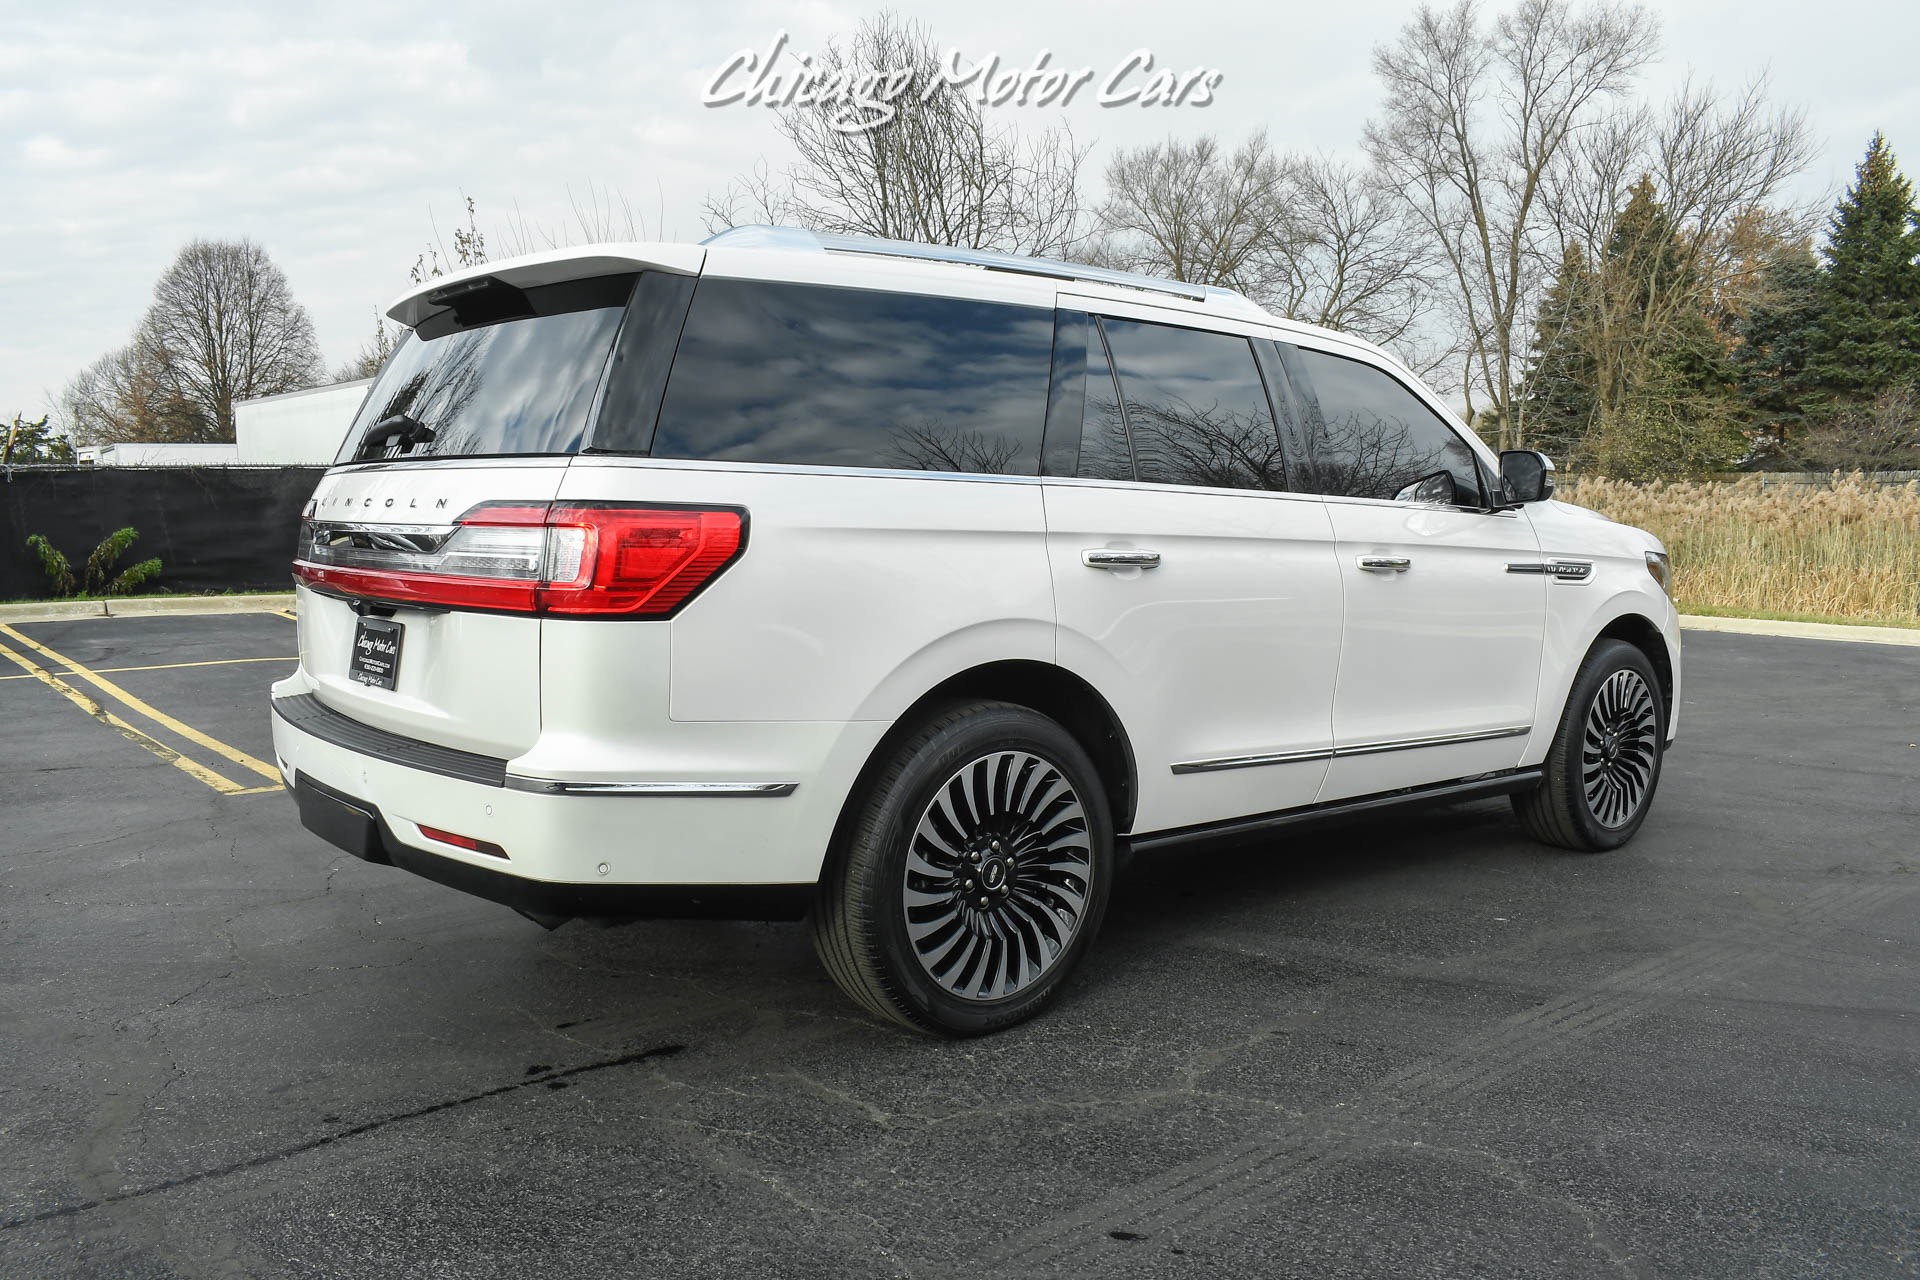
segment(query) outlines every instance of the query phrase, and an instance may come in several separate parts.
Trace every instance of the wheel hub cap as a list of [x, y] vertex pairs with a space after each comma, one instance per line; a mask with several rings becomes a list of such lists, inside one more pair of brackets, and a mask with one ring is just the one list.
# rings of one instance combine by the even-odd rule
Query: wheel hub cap
[[1582, 785], [1590, 813], [1603, 826], [1613, 830], [1628, 824], [1640, 810], [1650, 792], [1657, 755], [1658, 714], [1652, 691], [1639, 673], [1626, 668], [1611, 674], [1598, 690], [1585, 720], [1582, 757]]
[[1084, 806], [1063, 773], [1050, 762], [1026, 752], [1002, 751], [981, 757], [961, 768], [933, 795], [912, 834], [902, 894], [909, 939], [923, 970], [946, 991], [971, 1001], [997, 999], [1017, 993], [1042, 977], [1068, 948], [1082, 921], [1089, 889], [1091, 854]]

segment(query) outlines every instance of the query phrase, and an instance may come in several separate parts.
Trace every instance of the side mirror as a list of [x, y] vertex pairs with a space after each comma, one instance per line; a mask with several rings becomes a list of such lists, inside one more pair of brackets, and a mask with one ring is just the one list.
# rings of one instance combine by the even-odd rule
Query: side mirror
[[1517, 505], [1546, 500], [1554, 494], [1554, 463], [1543, 453], [1532, 450], [1505, 450], [1499, 455], [1501, 480], [1508, 500]]
[[1394, 496], [1394, 501], [1436, 505], [1450, 505], [1458, 503], [1457, 484], [1449, 471], [1439, 471], [1420, 478], [1400, 489]]

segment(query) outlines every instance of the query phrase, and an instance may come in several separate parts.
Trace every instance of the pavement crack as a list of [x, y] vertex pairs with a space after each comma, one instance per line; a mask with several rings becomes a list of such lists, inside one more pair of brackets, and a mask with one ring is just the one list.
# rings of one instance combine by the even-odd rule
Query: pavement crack
[[600, 1061], [545, 1073], [369, 1121], [256, 1156], [120, 1192], [74, 1202], [0, 1221], [0, 1233], [44, 1222], [66, 1219], [98, 1209], [272, 1165], [335, 1144], [393, 1126], [514, 1092], [653, 1059], [677, 1055], [687, 1047], [682, 1044], [665, 1044]]

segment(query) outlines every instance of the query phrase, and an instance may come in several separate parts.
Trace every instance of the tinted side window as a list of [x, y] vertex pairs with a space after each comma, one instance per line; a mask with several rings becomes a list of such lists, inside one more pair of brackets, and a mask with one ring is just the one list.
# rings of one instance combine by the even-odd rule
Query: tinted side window
[[[1263, 383], [1247, 338], [1127, 320], [1101, 320], [1119, 382], [1139, 481], [1246, 489], [1285, 490], [1286, 484], [1281, 445]], [[1094, 401], [1090, 382], [1089, 409]]]
[[1415, 482], [1440, 472], [1450, 473], [1463, 503], [1480, 501], [1480, 482], [1473, 452], [1457, 432], [1405, 386], [1383, 371], [1362, 362], [1299, 347], [1297, 355], [1319, 409], [1318, 420], [1310, 424], [1315, 440], [1320, 491], [1334, 495], [1393, 500]]
[[1136, 479], [1133, 456], [1118, 389], [1098, 322], [1087, 325], [1087, 341], [1085, 397], [1077, 475], [1084, 478], [1130, 481]]
[[1053, 310], [876, 291], [712, 279], [698, 284], [675, 358], [651, 451], [654, 457], [1024, 475], [1037, 475], [1054, 331]]

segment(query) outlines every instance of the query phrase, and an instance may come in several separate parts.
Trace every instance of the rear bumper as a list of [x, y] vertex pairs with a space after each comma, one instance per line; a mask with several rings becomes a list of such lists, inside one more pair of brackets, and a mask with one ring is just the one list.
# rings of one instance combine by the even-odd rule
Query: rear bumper
[[765, 920], [796, 920], [805, 914], [815, 886], [809, 883], [750, 885], [605, 885], [536, 881], [409, 846], [397, 838], [376, 806], [305, 777], [296, 775], [292, 788], [303, 826], [324, 840], [369, 862], [390, 865], [540, 919], [552, 920], [576, 917], [637, 918], [698, 917]]
[[[777, 919], [798, 917], [816, 880], [842, 803], [882, 724], [820, 725], [815, 745], [747, 778], [636, 773], [617, 786], [601, 781], [556, 783], [498, 760], [387, 733], [331, 711], [297, 675], [274, 688], [272, 727], [277, 762], [298, 803], [302, 824], [335, 846], [538, 916], [625, 917], [695, 915]], [[499, 854], [465, 848], [428, 834], [428, 828], [498, 849]]]

